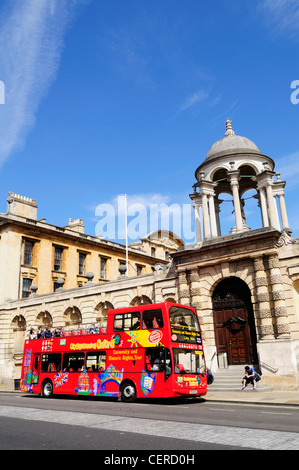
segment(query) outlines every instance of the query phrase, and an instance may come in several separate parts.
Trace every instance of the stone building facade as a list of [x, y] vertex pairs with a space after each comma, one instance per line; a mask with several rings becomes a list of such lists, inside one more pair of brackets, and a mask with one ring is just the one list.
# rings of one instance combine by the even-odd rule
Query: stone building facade
[[100, 236], [93, 236], [85, 233], [84, 225], [81, 219], [73, 220], [69, 219], [68, 226], [60, 227], [47, 223], [46, 219], [37, 219], [37, 205], [34, 199], [10, 193], [7, 202], [7, 212], [0, 215], [0, 304], [7, 301], [29, 296], [32, 285], [37, 286], [39, 294], [51, 293], [62, 285], [68, 289], [83, 286], [87, 280], [87, 274], [92, 271], [94, 278], [94, 282], [106, 282], [110, 280], [114, 280], [119, 276], [119, 265], [127, 265], [127, 274], [131, 276], [147, 274], [152, 272], [156, 263], [167, 264], [169, 254], [177, 250], [183, 243], [178, 237], [174, 238], [171, 233], [166, 240], [164, 233], [158, 231], [145, 237], [138, 243], [132, 243], [127, 250], [124, 245], [105, 239]]
[[164, 267], [159, 263], [154, 273], [146, 275], [130, 277], [121, 274], [117, 280], [104, 283], [93, 283], [92, 280], [86, 282], [83, 287], [71, 289], [58, 288], [54, 293], [40, 295], [32, 293], [28, 298], [9, 302], [0, 306], [0, 383], [17, 383], [20, 378], [24, 341], [32, 327], [36, 330], [39, 325], [54, 327], [61, 325], [67, 328], [77, 329], [83, 325], [88, 326], [93, 322], [105, 326], [108, 309], [126, 307], [132, 305], [146, 304], [167, 301], [178, 301], [175, 272], [172, 267]]
[[[104, 322], [107, 309], [169, 300], [194, 306], [197, 310], [202, 328], [207, 365], [213, 371], [223, 367], [233, 367], [240, 364], [252, 364], [262, 372], [263, 381], [279, 389], [299, 389], [299, 240], [292, 237], [284, 201], [285, 182], [280, 180], [280, 175], [274, 172], [274, 161], [260, 151], [253, 142], [234, 133], [231, 122], [227, 120], [225, 136], [212, 146], [203, 162], [195, 172], [196, 182], [190, 196], [194, 206], [197, 241], [191, 245], [180, 246], [171, 255], [171, 262], [166, 266], [156, 266], [155, 271], [146, 275], [129, 277], [121, 276], [116, 280], [103, 283], [89, 281], [81, 288], [59, 289], [54, 293], [41, 295], [33, 294], [27, 299], [8, 302], [0, 306], [0, 381], [19, 379], [23, 341], [30, 327], [41, 324], [77, 326], [94, 321]], [[247, 225], [243, 196], [249, 188], [255, 191], [256, 209], [261, 221], [261, 227], [251, 230]], [[233, 199], [235, 223], [228, 235], [222, 235], [221, 206], [223, 193], [230, 195]]]

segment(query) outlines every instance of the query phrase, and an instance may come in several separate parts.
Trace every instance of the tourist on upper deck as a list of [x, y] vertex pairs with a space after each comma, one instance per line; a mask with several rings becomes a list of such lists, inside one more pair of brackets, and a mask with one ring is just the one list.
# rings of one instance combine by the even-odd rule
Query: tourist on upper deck
[[94, 334], [98, 333], [98, 329], [95, 325], [95, 323], [92, 323], [89, 328], [89, 334]]

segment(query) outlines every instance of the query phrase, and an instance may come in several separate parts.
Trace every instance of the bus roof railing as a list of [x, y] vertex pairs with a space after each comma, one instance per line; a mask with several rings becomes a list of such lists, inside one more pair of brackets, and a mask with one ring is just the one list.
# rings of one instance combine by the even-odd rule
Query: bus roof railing
[[[78, 336], [82, 336], [92, 334], [106, 333], [106, 326], [99, 322], [94, 322], [87, 324], [78, 324], [63, 326], [49, 327], [52, 336], [45, 336], [45, 333], [47, 326], [42, 326], [43, 330], [43, 335], [38, 336], [41, 326], [36, 331], [34, 328], [30, 328], [29, 333], [29, 339], [46, 339], [50, 337], [61, 337]], [[31, 333], [32, 329], [34, 330], [34, 334]]]

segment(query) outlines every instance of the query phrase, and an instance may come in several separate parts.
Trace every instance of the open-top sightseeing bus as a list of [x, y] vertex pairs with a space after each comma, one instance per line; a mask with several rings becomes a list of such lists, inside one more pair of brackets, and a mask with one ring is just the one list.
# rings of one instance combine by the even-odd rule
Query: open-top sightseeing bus
[[159, 398], [197, 396], [204, 396], [207, 392], [207, 377], [201, 331], [195, 309], [174, 303], [161, 303], [109, 310], [107, 316], [107, 326], [94, 334], [89, 334], [89, 330], [81, 329], [70, 331], [63, 331], [59, 337], [25, 340], [20, 391], [38, 393], [45, 397], [50, 397], [54, 394], [64, 394], [121, 397], [122, 401], [130, 402], [143, 397]]

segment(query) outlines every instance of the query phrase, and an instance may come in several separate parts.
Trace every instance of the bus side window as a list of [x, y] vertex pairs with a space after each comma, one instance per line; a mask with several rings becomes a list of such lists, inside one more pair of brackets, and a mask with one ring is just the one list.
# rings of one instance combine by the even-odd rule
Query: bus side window
[[106, 368], [106, 354], [105, 350], [100, 352], [93, 352], [87, 353], [86, 364], [86, 368], [87, 372], [100, 372], [105, 370]]
[[59, 353], [51, 353], [49, 354], [43, 354], [42, 357], [41, 368], [41, 372], [59, 372], [61, 369], [61, 354]]
[[165, 366], [164, 353], [163, 349], [159, 348], [148, 348], [145, 352], [145, 362], [146, 370], [149, 371], [159, 372], [164, 371]]
[[154, 310], [148, 310], [143, 312], [143, 329], [149, 329], [162, 328], [164, 325], [162, 313], [162, 309], [156, 309]]
[[63, 369], [67, 372], [80, 372], [84, 365], [85, 355], [85, 354], [81, 352], [79, 353], [65, 353], [63, 356]]
[[140, 312], [128, 312], [126, 313], [120, 314], [116, 314], [114, 318], [114, 331], [125, 331], [136, 330], [140, 329]]

